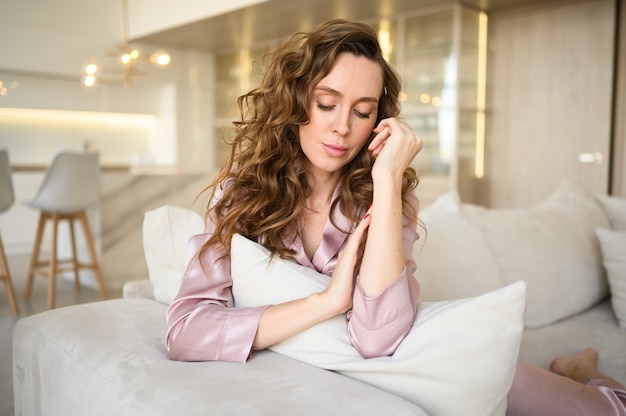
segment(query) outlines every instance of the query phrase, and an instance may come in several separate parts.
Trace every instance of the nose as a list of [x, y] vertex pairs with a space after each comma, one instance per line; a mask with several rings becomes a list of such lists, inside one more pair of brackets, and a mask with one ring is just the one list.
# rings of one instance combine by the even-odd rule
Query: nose
[[334, 133], [340, 136], [346, 136], [350, 133], [351, 129], [350, 124], [350, 111], [341, 111], [337, 112], [332, 129]]

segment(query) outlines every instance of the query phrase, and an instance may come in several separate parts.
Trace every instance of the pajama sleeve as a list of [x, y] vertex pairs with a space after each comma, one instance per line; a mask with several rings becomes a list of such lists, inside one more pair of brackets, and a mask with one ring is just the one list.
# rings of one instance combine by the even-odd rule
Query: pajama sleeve
[[267, 306], [240, 308], [228, 307], [232, 300], [232, 281], [229, 256], [224, 257], [226, 253], [224, 249], [214, 246], [204, 251], [200, 257], [196, 256], [197, 251], [208, 239], [214, 230], [214, 223], [208, 219], [205, 233], [194, 236], [190, 239], [188, 247], [188, 268], [183, 276], [179, 292], [167, 311], [167, 328], [166, 341], [171, 359], [181, 361], [207, 361], [211, 360], [245, 362], [251, 354], [252, 346], [263, 312]]

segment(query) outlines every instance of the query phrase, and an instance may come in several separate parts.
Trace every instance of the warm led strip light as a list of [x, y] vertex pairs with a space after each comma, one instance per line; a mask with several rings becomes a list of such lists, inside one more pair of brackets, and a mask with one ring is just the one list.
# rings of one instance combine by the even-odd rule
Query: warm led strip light
[[485, 140], [485, 119], [486, 97], [486, 83], [487, 61], [487, 37], [488, 21], [486, 13], [482, 12], [479, 15], [478, 55], [477, 84], [477, 104], [476, 127], [475, 167], [474, 172], [476, 178], [483, 178], [484, 174]]
[[65, 110], [37, 109], [8, 108], [0, 108], [0, 122], [6, 118], [13, 122], [31, 122], [35, 121], [48, 122], [54, 121], [63, 122], [105, 123], [144, 125], [153, 125], [156, 121], [156, 116], [148, 114], [114, 113], [108, 112], [75, 111]]

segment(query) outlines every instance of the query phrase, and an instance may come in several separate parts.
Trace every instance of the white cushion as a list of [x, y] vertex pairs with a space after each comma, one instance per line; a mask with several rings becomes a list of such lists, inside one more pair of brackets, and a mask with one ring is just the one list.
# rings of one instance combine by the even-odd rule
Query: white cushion
[[143, 225], [143, 246], [150, 279], [153, 286], [154, 297], [159, 303], [170, 304], [177, 295], [186, 266], [188, 241], [190, 237], [204, 231], [204, 222], [201, 216], [196, 212], [175, 206], [166, 205], [145, 213]]
[[479, 227], [461, 215], [459, 199], [457, 192], [450, 192], [440, 197], [431, 205], [422, 211], [419, 216], [427, 229], [420, 232], [422, 238], [415, 244], [413, 254], [417, 264], [416, 277], [420, 284], [422, 300], [431, 301], [450, 300], [476, 296], [503, 286], [496, 261]]
[[466, 204], [462, 204], [462, 212], [465, 217], [479, 225], [497, 263], [505, 284], [523, 280], [528, 283], [527, 304], [525, 320], [527, 326], [534, 327], [546, 325], [580, 313], [598, 302], [608, 294], [608, 285], [602, 265], [600, 247], [594, 232], [595, 228], [609, 226], [606, 217], [593, 198], [585, 196], [571, 185], [563, 183], [549, 198], [533, 207], [521, 209], [488, 209]]
[[611, 292], [611, 303], [615, 314], [619, 322], [620, 327], [626, 329], [626, 231], [619, 231], [599, 228], [595, 231], [601, 244], [603, 259], [603, 263], [607, 271]]
[[622, 231], [626, 231], [626, 199], [613, 196], [601, 195], [596, 195], [596, 199], [604, 211], [608, 219], [612, 229]]
[[[473, 298], [452, 301], [421, 302], [413, 328], [392, 356], [367, 359], [363, 359], [350, 343], [347, 335], [344, 315], [325, 321], [281, 343], [274, 345], [271, 349], [293, 358], [358, 379], [398, 395], [416, 404], [432, 415], [504, 415], [506, 407], [506, 397], [513, 380], [523, 326], [525, 283], [519, 283]], [[236, 306], [252, 306], [279, 303], [307, 296], [324, 288], [328, 277], [292, 262], [275, 258], [268, 263], [269, 253], [265, 248], [236, 234], [232, 240], [231, 252], [232, 258], [233, 293]]]

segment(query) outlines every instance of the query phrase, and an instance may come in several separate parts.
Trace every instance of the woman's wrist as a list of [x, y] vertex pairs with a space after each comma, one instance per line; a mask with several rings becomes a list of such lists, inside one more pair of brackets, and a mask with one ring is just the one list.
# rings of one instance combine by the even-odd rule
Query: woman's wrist
[[320, 313], [320, 322], [332, 318], [349, 310], [351, 306], [351, 302], [348, 304], [339, 300], [335, 297], [329, 291], [325, 290], [325, 291], [313, 294], [307, 298], [311, 302], [313, 309]]
[[401, 192], [403, 180], [403, 172], [399, 172], [393, 173], [388, 171], [378, 172], [372, 169], [372, 178], [375, 190], [378, 189], [386, 190], [392, 192], [394, 191]]

